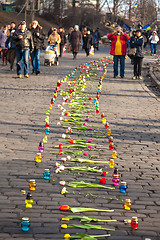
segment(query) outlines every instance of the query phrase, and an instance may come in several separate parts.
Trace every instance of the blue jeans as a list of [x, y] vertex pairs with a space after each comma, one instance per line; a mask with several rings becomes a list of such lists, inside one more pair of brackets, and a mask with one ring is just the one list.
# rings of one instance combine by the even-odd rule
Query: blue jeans
[[154, 54], [156, 54], [157, 48], [157, 44], [155, 44], [151, 43], [151, 54], [153, 54], [153, 50], [154, 50]]
[[40, 62], [40, 57], [41, 49], [35, 49], [31, 54], [31, 60], [33, 69], [32, 70], [33, 72], [37, 72], [39, 70]]
[[124, 76], [125, 70], [124, 72], [125, 66], [125, 56], [123, 55], [114, 55], [114, 62], [113, 66], [114, 70], [114, 76], [118, 76], [118, 61], [120, 58], [120, 76]]
[[17, 65], [17, 75], [21, 75], [22, 74], [23, 66], [24, 64], [24, 75], [28, 75], [29, 73], [29, 49], [16, 49]]

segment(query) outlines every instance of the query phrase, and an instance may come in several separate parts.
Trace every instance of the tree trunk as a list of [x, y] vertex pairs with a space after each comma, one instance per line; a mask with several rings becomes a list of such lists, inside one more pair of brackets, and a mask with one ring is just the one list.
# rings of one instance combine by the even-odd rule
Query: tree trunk
[[100, 0], [96, 0], [96, 11], [99, 12], [100, 12]]

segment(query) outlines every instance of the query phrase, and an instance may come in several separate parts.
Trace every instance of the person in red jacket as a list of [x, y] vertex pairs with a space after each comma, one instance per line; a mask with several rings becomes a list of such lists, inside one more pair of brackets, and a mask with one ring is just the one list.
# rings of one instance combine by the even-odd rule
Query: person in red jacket
[[117, 27], [115, 31], [114, 29], [114, 32], [108, 35], [108, 39], [111, 40], [111, 47], [110, 54], [114, 56], [114, 66], [113, 64], [114, 72], [114, 78], [117, 78], [118, 74], [118, 61], [120, 58], [120, 74], [121, 78], [124, 78], [125, 68], [125, 56], [127, 51], [127, 47], [126, 42], [131, 38], [127, 34], [123, 32], [121, 27]]

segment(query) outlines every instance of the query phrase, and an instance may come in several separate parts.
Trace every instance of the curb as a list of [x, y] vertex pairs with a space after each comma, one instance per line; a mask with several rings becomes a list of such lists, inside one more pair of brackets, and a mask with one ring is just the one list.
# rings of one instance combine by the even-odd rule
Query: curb
[[149, 66], [149, 70], [148, 73], [150, 77], [152, 82], [155, 84], [156, 84], [157, 87], [160, 91], [160, 82], [155, 76], [153, 72], [153, 66]]

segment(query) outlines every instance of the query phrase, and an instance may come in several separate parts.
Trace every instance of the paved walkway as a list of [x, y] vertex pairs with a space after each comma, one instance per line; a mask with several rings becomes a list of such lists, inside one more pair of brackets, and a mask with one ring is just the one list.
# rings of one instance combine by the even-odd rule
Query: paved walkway
[[[118, 220], [118, 222], [110, 225], [117, 231], [111, 233], [110, 240], [143, 240], [146, 238], [153, 240], [160, 240], [160, 195], [159, 191], [160, 177], [159, 157], [160, 147], [160, 99], [145, 86], [142, 81], [131, 79], [132, 75], [131, 65], [129, 60], [126, 61], [126, 75], [125, 79], [113, 79], [112, 64], [107, 67], [108, 71], [107, 76], [103, 82], [102, 94], [100, 98], [100, 111], [104, 113], [111, 128], [119, 158], [117, 164], [122, 180], [126, 180], [128, 184], [128, 190], [126, 195], [122, 196], [117, 188], [112, 194], [106, 193], [108, 197], [114, 197], [122, 199], [131, 198], [132, 202], [132, 207], [131, 211], [127, 212], [123, 209], [123, 202], [115, 200], [108, 200], [99, 198], [95, 199], [76, 195], [69, 195], [65, 198], [60, 193], [61, 188], [57, 183], [61, 180], [61, 175], [56, 175], [54, 166], [57, 159], [56, 155], [51, 154], [50, 151], [56, 150], [52, 147], [56, 145], [64, 129], [57, 128], [56, 124], [59, 119], [60, 111], [57, 106], [62, 98], [58, 98], [51, 116], [51, 131], [54, 131], [49, 136], [49, 141], [40, 167], [35, 167], [35, 157], [39, 141], [44, 137], [44, 125], [45, 111], [47, 109], [58, 79], [62, 79], [71, 72], [77, 66], [82, 62], [87, 62], [82, 51], [74, 62], [70, 54], [65, 54], [58, 67], [47, 67], [41, 66], [41, 74], [38, 76], [32, 76], [28, 79], [20, 79], [15, 78], [15, 73], [9, 72], [8, 67], [0, 67], [1, 84], [0, 85], [1, 132], [0, 137], [0, 179], [0, 239], [10, 240], [11, 239], [63, 239], [63, 235], [68, 231], [61, 230], [60, 226], [62, 222], [60, 220], [64, 215], [58, 209], [60, 205], [65, 204], [72, 206], [103, 208], [114, 208], [115, 212], [107, 216]], [[24, 204], [25, 196], [20, 193], [21, 189], [28, 191], [28, 181], [33, 178], [37, 180], [37, 191], [33, 194], [35, 200], [33, 209], [26, 209]], [[25, 234], [20, 230], [20, 219], [25, 216], [29, 216], [31, 221], [31, 230]], [[124, 225], [123, 219], [129, 219], [136, 215], [139, 219], [139, 227], [137, 231], [131, 229], [129, 225]], [[43, 170], [46, 166], [51, 168], [51, 179], [50, 183], [44, 181], [42, 177]], [[91, 94], [95, 95], [97, 90], [97, 82], [93, 82], [90, 90]], [[104, 51], [94, 55], [96, 59], [102, 58], [105, 54]], [[69, 233], [84, 232], [80, 230], [69, 229]], [[64, 176], [65, 180], [70, 180], [75, 177], [70, 175]], [[155, 60], [150, 57], [147, 57], [145, 61]], [[98, 217], [98, 213], [87, 214]], [[91, 230], [89, 234], [95, 234], [98, 232]], [[113, 170], [108, 169], [110, 178]], [[84, 179], [84, 176], [80, 176], [78, 180]], [[100, 216], [106, 217], [102, 212]], [[53, 178], [56, 182], [51, 182]], [[98, 194], [97, 190], [93, 193]], [[102, 230], [100, 233], [105, 234]]]

